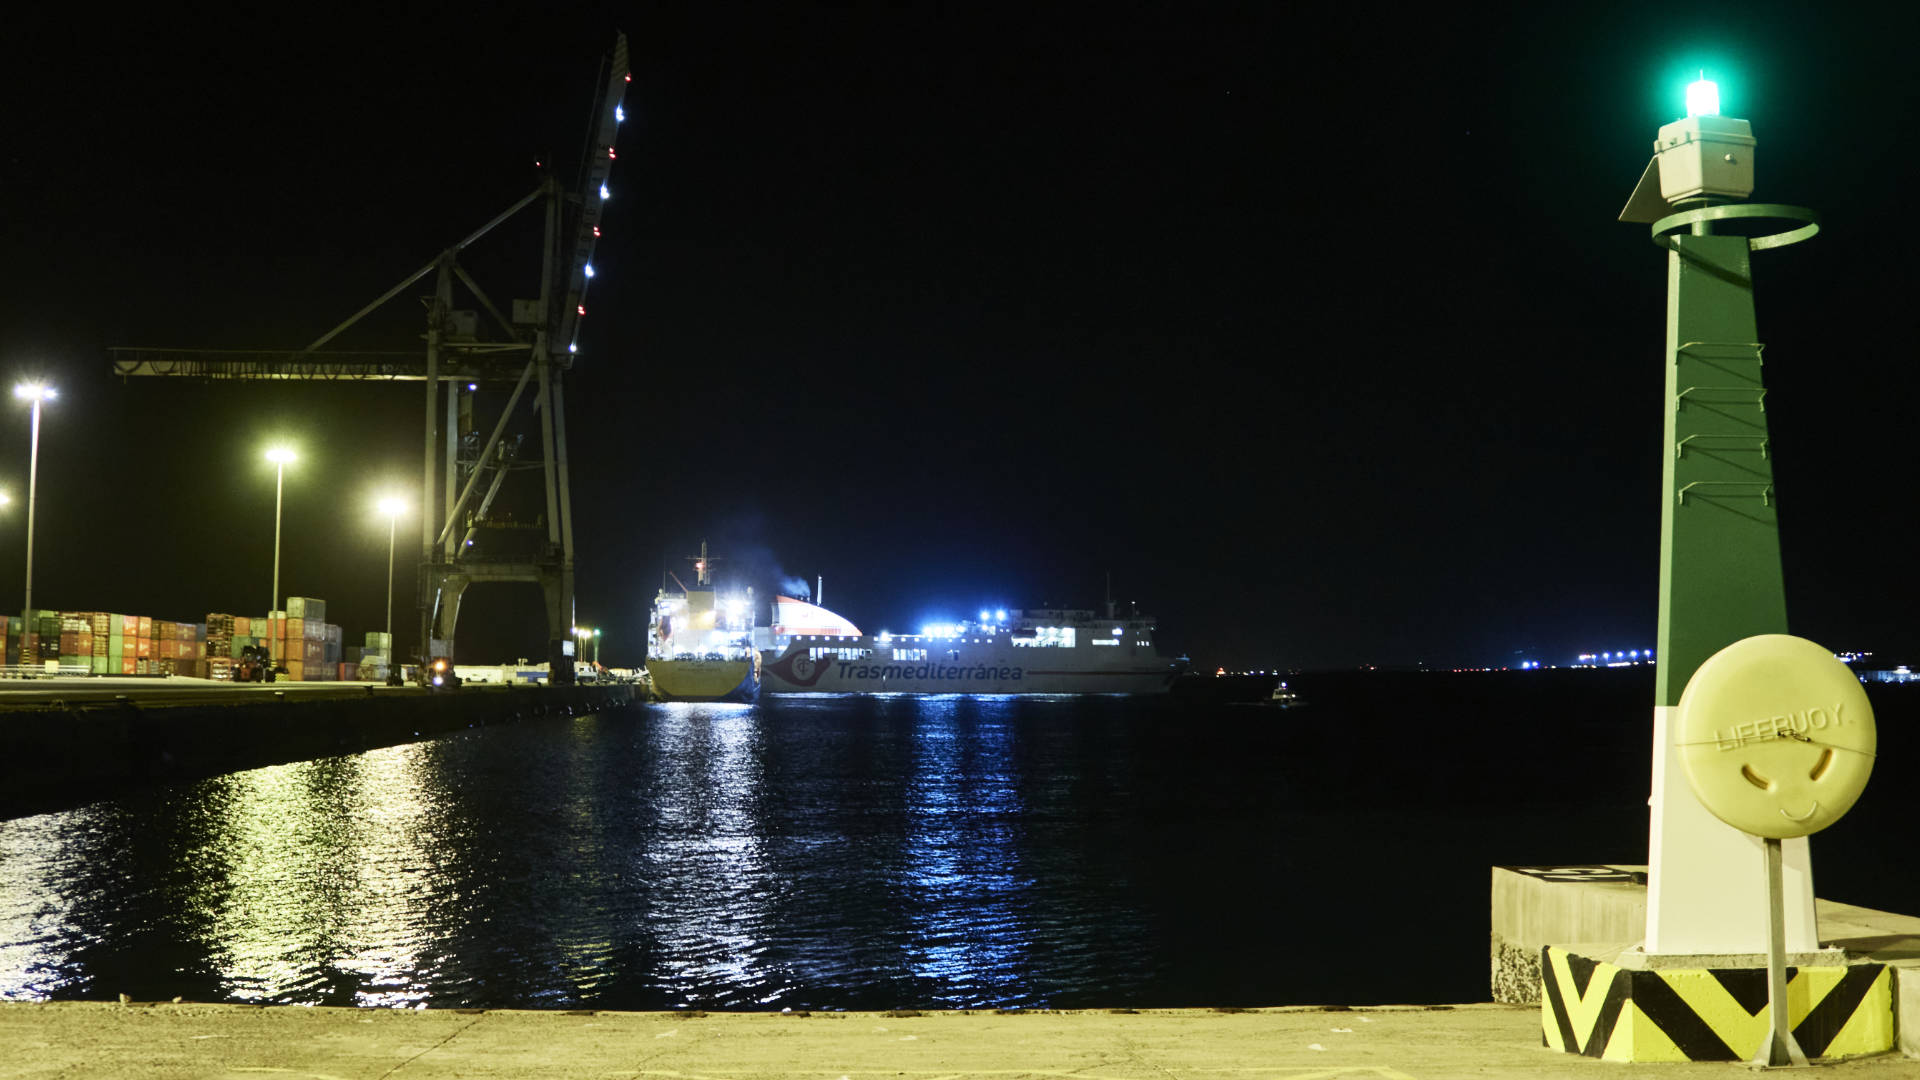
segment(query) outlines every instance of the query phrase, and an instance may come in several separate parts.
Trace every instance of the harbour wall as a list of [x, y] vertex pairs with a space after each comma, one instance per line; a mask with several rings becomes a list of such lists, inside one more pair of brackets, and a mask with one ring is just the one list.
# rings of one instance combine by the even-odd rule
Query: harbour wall
[[167, 694], [126, 694], [104, 700], [64, 699], [53, 693], [38, 701], [0, 707], [0, 819], [75, 807], [142, 787], [193, 780], [263, 766], [359, 752], [415, 741], [469, 728], [544, 718], [582, 715], [633, 704], [639, 697], [633, 684], [564, 687], [504, 686], [435, 691], [413, 688], [341, 687], [337, 692], [273, 694], [232, 690], [191, 700], [170, 701]]

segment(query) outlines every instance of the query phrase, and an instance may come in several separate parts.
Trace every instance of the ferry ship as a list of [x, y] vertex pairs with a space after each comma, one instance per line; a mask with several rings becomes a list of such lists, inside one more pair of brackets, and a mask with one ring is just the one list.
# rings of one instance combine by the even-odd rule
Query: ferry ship
[[753, 631], [767, 694], [822, 693], [1164, 694], [1187, 662], [1162, 655], [1154, 644], [1155, 619], [1136, 612], [1121, 616], [1109, 600], [1105, 618], [1088, 609], [1037, 609], [982, 612], [979, 620], [923, 627], [920, 633], [867, 635], [843, 616], [811, 603], [782, 595], [774, 600], [771, 625]]
[[654, 601], [649, 629], [646, 668], [656, 696], [669, 701], [752, 701], [759, 693], [761, 682], [761, 659], [753, 644], [751, 588], [738, 598], [719, 599], [711, 575], [712, 562], [703, 541], [699, 557], [693, 560], [697, 582], [691, 589], [668, 573], [680, 590], [674, 593], [663, 586]]

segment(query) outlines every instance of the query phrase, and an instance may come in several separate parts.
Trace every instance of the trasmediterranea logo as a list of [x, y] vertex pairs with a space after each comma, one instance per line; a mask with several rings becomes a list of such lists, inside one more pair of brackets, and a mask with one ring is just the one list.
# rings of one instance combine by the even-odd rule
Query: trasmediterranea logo
[[805, 647], [794, 645], [777, 661], [765, 667], [764, 674], [770, 674], [791, 685], [805, 687], [815, 686], [827, 670], [828, 662], [812, 658]]

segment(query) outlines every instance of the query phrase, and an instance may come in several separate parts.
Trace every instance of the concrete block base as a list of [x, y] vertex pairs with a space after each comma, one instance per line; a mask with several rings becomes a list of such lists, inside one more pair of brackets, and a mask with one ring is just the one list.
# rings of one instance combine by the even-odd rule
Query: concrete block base
[[[1766, 968], [1669, 968], [1634, 970], [1566, 948], [1550, 946], [1542, 950], [1542, 1038], [1549, 1048], [1617, 1061], [1739, 1061], [1752, 1059], [1772, 1031]], [[1794, 1037], [1807, 1057], [1833, 1059], [1886, 1052], [1895, 1046], [1893, 972], [1883, 963], [1788, 968], [1787, 1006]]]

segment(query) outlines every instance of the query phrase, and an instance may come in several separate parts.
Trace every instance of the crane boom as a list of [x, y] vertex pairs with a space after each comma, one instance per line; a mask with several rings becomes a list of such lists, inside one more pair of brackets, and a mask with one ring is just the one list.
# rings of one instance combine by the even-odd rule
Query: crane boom
[[592, 255], [600, 231], [599, 226], [603, 204], [610, 195], [606, 185], [615, 156], [618, 127], [624, 115], [622, 102], [631, 79], [627, 38], [618, 32], [607, 70], [607, 78], [594, 108], [594, 118], [584, 154], [577, 223], [566, 280], [565, 301], [561, 306], [553, 340], [566, 346], [555, 357], [565, 367], [574, 353], [581, 310], [590, 280]]

